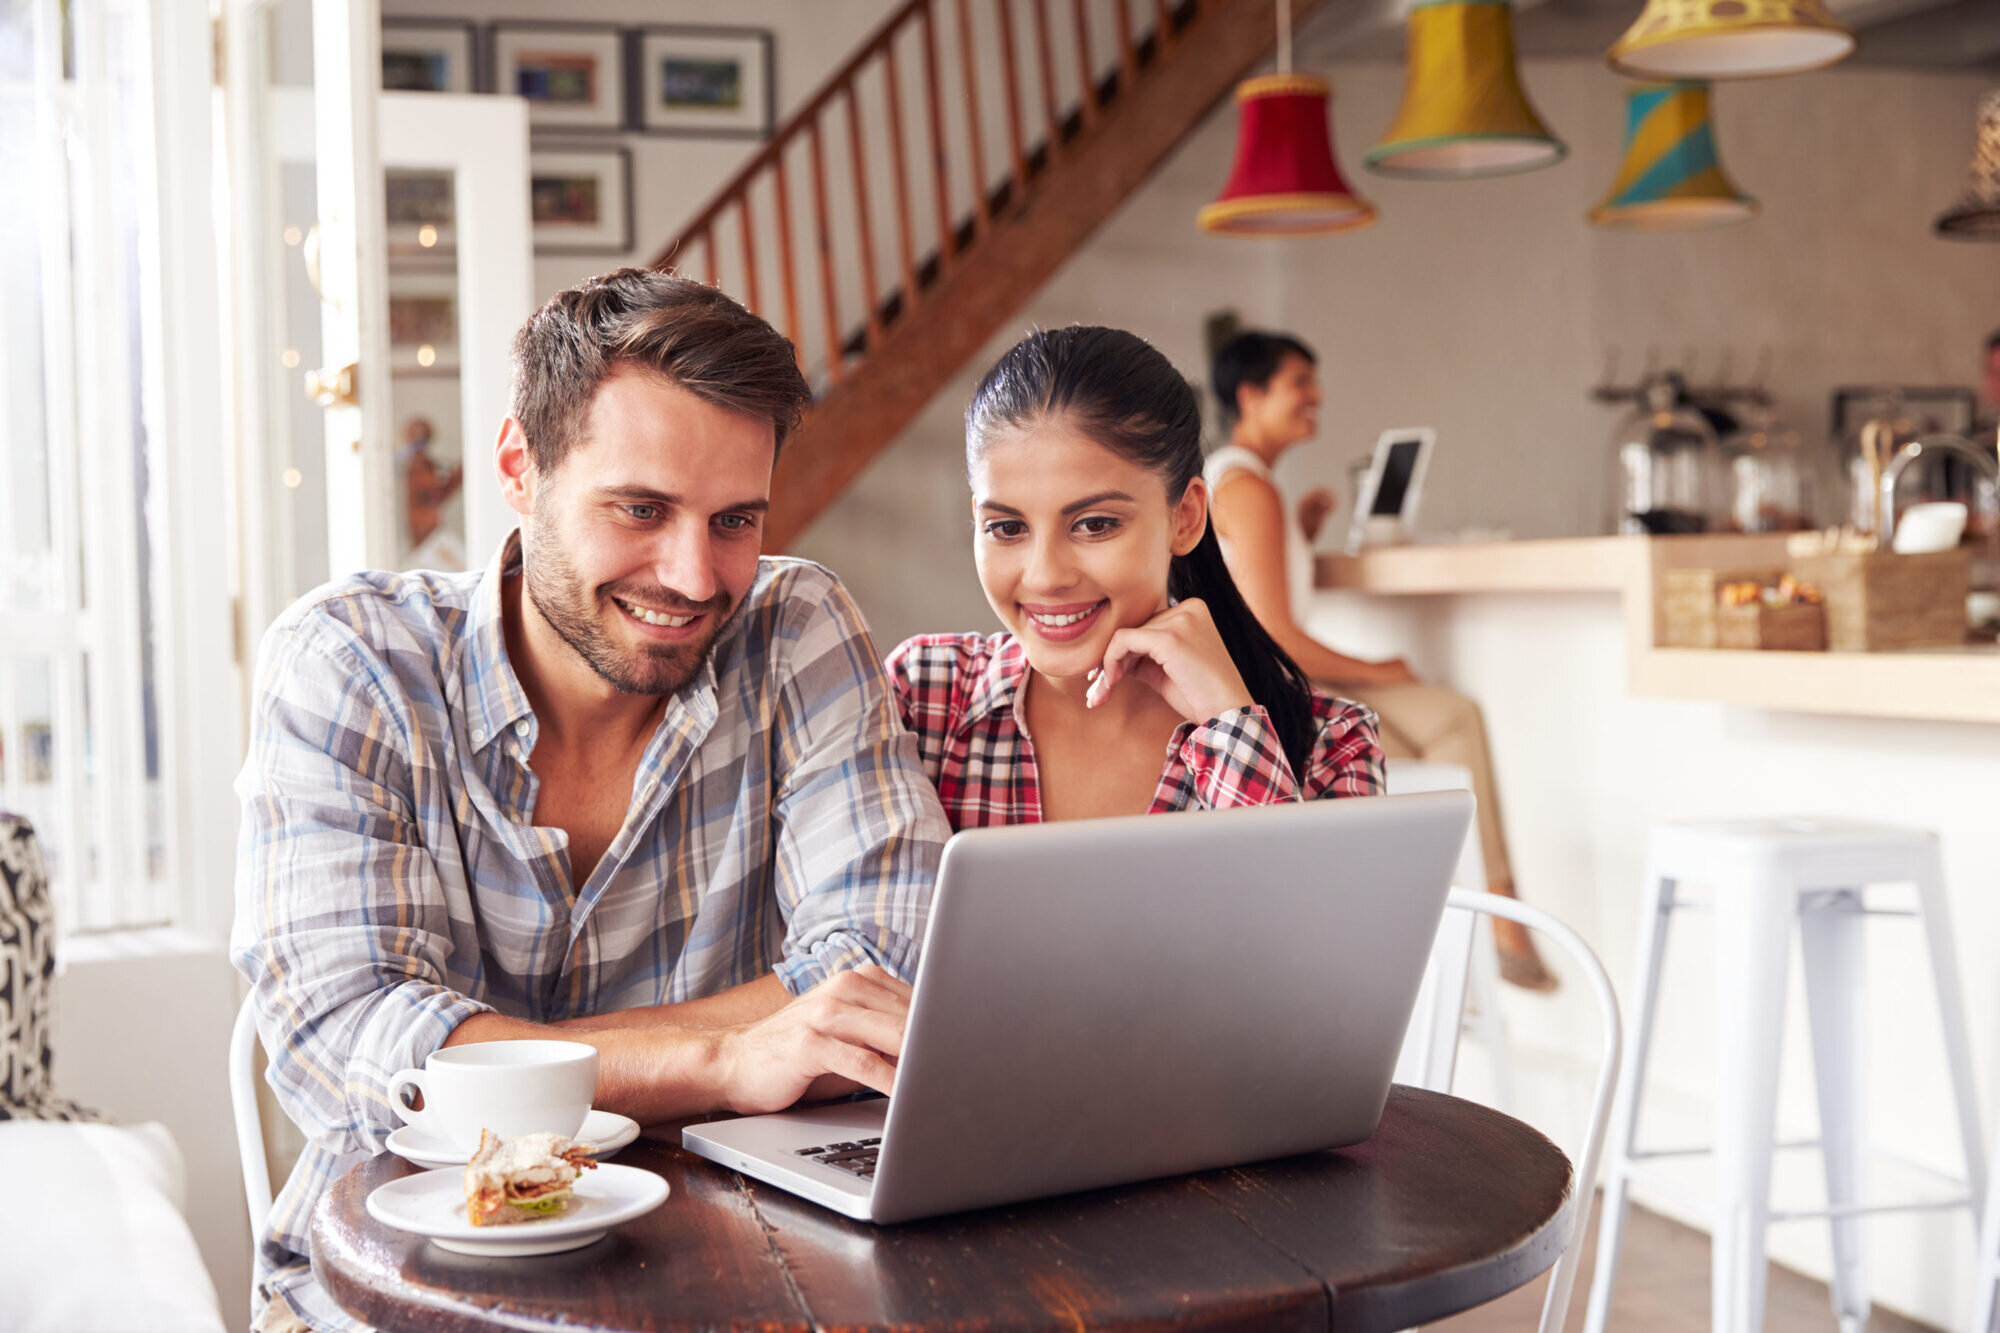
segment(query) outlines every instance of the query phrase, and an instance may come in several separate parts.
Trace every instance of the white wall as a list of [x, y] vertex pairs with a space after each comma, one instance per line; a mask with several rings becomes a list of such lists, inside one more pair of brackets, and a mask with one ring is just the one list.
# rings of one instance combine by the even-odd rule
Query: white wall
[[1867, 69], [1725, 85], [1714, 94], [1716, 126], [1724, 169], [1764, 206], [1752, 222], [1702, 233], [1633, 236], [1590, 228], [1582, 216], [1608, 190], [1622, 153], [1625, 84], [1594, 60], [1531, 62], [1523, 74], [1537, 106], [1572, 151], [1559, 166], [1518, 176], [1456, 183], [1394, 181], [1366, 172], [1360, 157], [1391, 120], [1402, 86], [1396, 66], [1366, 63], [1333, 68], [1337, 145], [1351, 182], [1381, 207], [1381, 221], [1357, 234], [1283, 241], [1222, 240], [1196, 231], [1192, 216], [1227, 177], [1236, 128], [1233, 108], [1213, 116], [807, 534], [798, 547], [848, 577], [885, 644], [914, 632], [991, 626], [970, 569], [958, 418], [982, 368], [1029, 326], [1081, 321], [1121, 325], [1146, 335], [1194, 379], [1203, 380], [1201, 319], [1231, 305], [1251, 324], [1293, 329], [1318, 349], [1327, 396], [1320, 440], [1293, 451], [1280, 469], [1288, 483], [1349, 489], [1348, 467], [1386, 426], [1434, 424], [1441, 447], [1426, 493], [1425, 527], [1506, 526], [1520, 537], [1602, 532], [1610, 503], [1609, 438], [1622, 412], [1586, 399], [1613, 347], [1629, 379], [1653, 347], [1670, 361], [1694, 346], [1697, 376], [1709, 375], [1726, 348], [1741, 379], [1765, 346], [1773, 352], [1771, 384], [1784, 414], [1814, 441], [1824, 435], [1829, 391], [1852, 382], [1974, 383], [1982, 337], [2000, 321], [2000, 250], [1933, 239], [1929, 219], [1957, 193], [1969, 157], [1978, 78]]

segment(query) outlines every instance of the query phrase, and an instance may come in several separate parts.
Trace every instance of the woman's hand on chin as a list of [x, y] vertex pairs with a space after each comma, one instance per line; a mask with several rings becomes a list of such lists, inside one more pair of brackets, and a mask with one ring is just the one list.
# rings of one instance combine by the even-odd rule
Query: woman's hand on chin
[[1191, 598], [1172, 606], [1140, 626], [1118, 630], [1111, 636], [1102, 666], [1093, 673], [1085, 702], [1094, 708], [1127, 676], [1155, 690], [1186, 720], [1200, 724], [1233, 709], [1249, 707], [1252, 701], [1247, 687], [1221, 639], [1205, 603]]

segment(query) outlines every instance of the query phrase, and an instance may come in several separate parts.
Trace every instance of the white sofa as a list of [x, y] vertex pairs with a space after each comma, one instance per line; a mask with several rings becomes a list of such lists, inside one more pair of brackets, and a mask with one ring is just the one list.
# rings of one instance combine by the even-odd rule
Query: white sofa
[[47, 879], [38, 842], [28, 821], [0, 812], [0, 1181], [6, 1182], [0, 1214], [0, 1327], [13, 1333], [221, 1333], [224, 1327], [214, 1288], [183, 1215], [185, 1184], [181, 1153], [164, 1126], [151, 1123], [128, 1127], [99, 1123], [92, 1112], [55, 1096], [51, 1082], [50, 987], [54, 972]]

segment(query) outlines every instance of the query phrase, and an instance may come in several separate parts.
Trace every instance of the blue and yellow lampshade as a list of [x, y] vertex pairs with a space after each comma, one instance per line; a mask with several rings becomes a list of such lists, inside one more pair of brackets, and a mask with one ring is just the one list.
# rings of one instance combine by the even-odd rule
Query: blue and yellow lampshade
[[1717, 157], [1711, 125], [1709, 85], [1700, 81], [1679, 81], [1668, 84], [1640, 85], [1629, 90], [1625, 159], [1606, 199], [1587, 214], [1591, 222], [1604, 227], [1658, 231], [1711, 227], [1753, 217], [1759, 206], [1724, 175]]
[[1629, 77], [1651, 79], [1729, 79], [1789, 74], [1820, 68], [1841, 60], [1855, 49], [1855, 36], [1830, 15], [1823, 0], [1648, 0], [1638, 19], [1607, 51], [1606, 60], [1614, 70]]
[[1372, 170], [1389, 175], [1428, 179], [1461, 178], [1521, 172], [1552, 164], [1564, 157], [1567, 148], [1549, 132], [1528, 101], [1517, 74], [1510, 0], [1420, 0], [1408, 14], [1405, 88], [1400, 110], [1382, 141], [1366, 154], [1365, 162]]

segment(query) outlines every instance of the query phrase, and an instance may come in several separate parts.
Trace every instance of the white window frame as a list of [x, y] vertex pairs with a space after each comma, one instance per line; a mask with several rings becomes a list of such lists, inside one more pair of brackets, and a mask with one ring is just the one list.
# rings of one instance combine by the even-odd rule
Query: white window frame
[[[43, 244], [44, 357], [54, 555], [53, 610], [28, 614], [0, 608], [0, 667], [45, 656], [52, 664], [56, 813], [47, 837], [65, 853], [53, 891], [64, 932], [173, 925], [212, 943], [227, 936], [237, 814], [230, 783], [242, 752], [242, 686], [234, 658], [230, 538], [233, 486], [224, 417], [211, 95], [212, 31], [206, 9], [172, 0], [94, 0], [74, 6], [76, 81], [63, 83], [59, 0], [36, 0], [31, 9], [37, 74], [35, 198]], [[128, 504], [135, 482], [124, 286], [131, 278], [112, 232], [113, 173], [105, 27], [91, 20], [108, 13], [134, 25], [142, 55], [133, 93], [149, 112], [150, 140], [137, 148], [137, 267], [143, 376], [139, 394], [148, 450], [154, 698], [164, 864], [156, 877], [147, 863], [145, 745], [137, 529]], [[86, 686], [93, 715], [94, 838], [83, 829]], [[6, 783], [18, 783], [24, 754], [8, 765]], [[87, 848], [95, 840], [97, 875], [90, 877]], [[0, 716], [18, 742], [18, 719]]]

